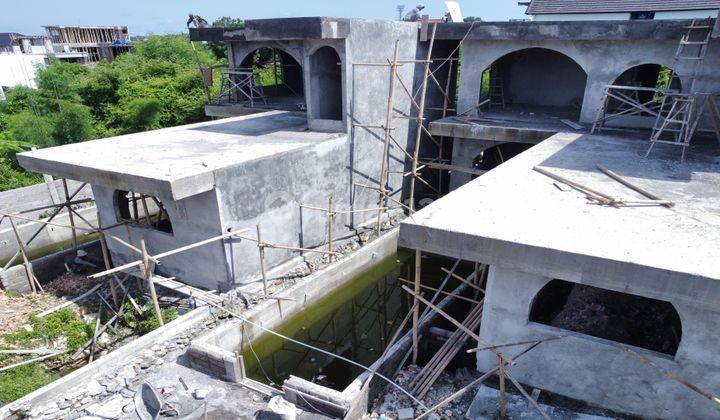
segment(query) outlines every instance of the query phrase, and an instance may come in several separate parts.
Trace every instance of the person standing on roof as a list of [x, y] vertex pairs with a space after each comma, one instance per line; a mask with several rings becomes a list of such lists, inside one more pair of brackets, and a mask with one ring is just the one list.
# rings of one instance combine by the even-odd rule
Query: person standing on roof
[[418, 4], [416, 7], [411, 10], [404, 16], [403, 20], [405, 21], [412, 22], [416, 22], [421, 20], [421, 11], [426, 7], [422, 4]]

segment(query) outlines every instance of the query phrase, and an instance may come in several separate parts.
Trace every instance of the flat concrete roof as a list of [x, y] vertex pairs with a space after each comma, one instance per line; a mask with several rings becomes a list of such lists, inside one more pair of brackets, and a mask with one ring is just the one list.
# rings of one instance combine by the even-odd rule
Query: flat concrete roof
[[[720, 280], [720, 158], [692, 152], [686, 162], [680, 162], [680, 147], [658, 145], [649, 158], [644, 158], [649, 142], [606, 136], [560, 133], [539, 144], [419, 211], [401, 223], [400, 245], [404, 247], [546, 275], [607, 270], [643, 276], [648, 274], [647, 269], [664, 280], [707, 279]], [[590, 203], [583, 194], [533, 170], [537, 166], [619, 199], [640, 200], [645, 198], [603, 174], [596, 167], [597, 163], [603, 165], [635, 184], [677, 204], [672, 208], [656, 206], [614, 208]], [[677, 288], [690, 287], [680, 281]]]
[[114, 137], [26, 152], [17, 155], [19, 163], [29, 171], [44, 173], [117, 189], [128, 190], [154, 195], [163, 198], [177, 200], [211, 190], [214, 186], [214, 170], [231, 166], [294, 150], [347, 135], [343, 133], [324, 133], [307, 131], [307, 122], [304, 114], [284, 111], [262, 113]]
[[[466, 116], [462, 117], [452, 116], [430, 122], [430, 131], [432, 135], [458, 138], [483, 140], [501, 142], [515, 142], [536, 144], [559, 132], [583, 132], [587, 129], [575, 129], [561, 121], [560, 112], [543, 113], [538, 111], [534, 112], [522, 112], [508, 109], [483, 112], [477, 116]], [[578, 123], [576, 118], [568, 117], [567, 119], [574, 123], [584, 127], [583, 125]]]

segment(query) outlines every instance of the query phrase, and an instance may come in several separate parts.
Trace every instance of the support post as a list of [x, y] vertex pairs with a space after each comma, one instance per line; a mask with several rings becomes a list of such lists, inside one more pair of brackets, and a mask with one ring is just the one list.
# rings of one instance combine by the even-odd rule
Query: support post
[[27, 256], [26, 253], [25, 248], [18, 230], [16, 224], [12, 215], [8, 215], [15, 237], [16, 238], [23, 261], [27, 277], [31, 287], [32, 293], [36, 293], [37, 291], [35, 284], [36, 280]]
[[[126, 222], [124, 226], [125, 227], [125, 231], [127, 238], [127, 242], [131, 245], [135, 246], [134, 245], [132, 241], [131, 232], [129, 227], [127, 223]], [[139, 291], [142, 291], [143, 289], [142, 283], [138, 277], [134, 277], [136, 278], [136, 283]], [[137, 257], [141, 257], [141, 253], [137, 253]]]
[[[399, 40], [395, 41], [393, 58], [390, 64], [390, 82], [386, 113], [386, 119], [384, 127], [384, 141], [383, 156], [381, 164], [381, 169], [379, 191], [379, 207], [386, 207], [387, 196], [386, 187], [388, 176], [388, 162], [389, 146], [391, 134], [393, 117], [393, 107], [397, 62], [397, 58], [399, 51]], [[378, 210], [376, 232], [379, 238], [382, 226], [382, 220], [383, 210]]]
[[498, 367], [499, 387], [499, 417], [503, 419], [507, 417], [506, 414], [506, 404], [505, 381], [505, 372], [504, 361], [499, 357]]
[[412, 338], [413, 348], [412, 361], [413, 365], [417, 363], [418, 355], [418, 344], [419, 338], [418, 334], [419, 324], [419, 301], [417, 296], [420, 294], [421, 268], [421, 251], [416, 250], [415, 255], [415, 264], [414, 287], [415, 296], [414, 301], [413, 319]]
[[142, 264], [143, 272], [149, 288], [154, 309], [159, 326], [163, 326], [164, 322], [162, 317], [162, 313], [160, 309], [156, 291], [153, 280], [151, 271], [149, 265], [149, 259], [144, 240], [141, 240]]
[[70, 223], [72, 232], [73, 244], [73, 249], [76, 253], [78, 245], [73, 213], [71, 207], [71, 197], [68, 188], [67, 181], [64, 177], [62, 180], [65, 197], [65, 206], [66, 206]]
[[[106, 270], [112, 269], [110, 259], [105, 232], [102, 230], [102, 226], [101, 217], [99, 211], [97, 213], [98, 226], [100, 234], [100, 242], [104, 265]], [[114, 307], [118, 309], [119, 302], [118, 297], [116, 291], [116, 287], [115, 282], [113, 277], [110, 277], [109, 282], [111, 294], [113, 301]]]
[[257, 242], [259, 253], [259, 261], [260, 267], [263, 283], [264, 294], [267, 298], [268, 294], [268, 286], [265, 265], [264, 251], [265, 249], [264, 243], [262, 241], [261, 236], [260, 225], [258, 224], [256, 225], [257, 235]]
[[427, 55], [427, 60], [424, 64], [424, 75], [420, 90], [419, 108], [417, 117], [418, 125], [415, 137], [414, 151], [411, 163], [411, 168], [412, 176], [410, 184], [409, 205], [413, 213], [415, 209], [415, 189], [416, 181], [419, 176], [417, 172], [420, 146], [420, 142], [422, 138], [423, 130], [422, 130], [427, 89], [427, 82], [429, 75], [431, 58], [435, 37], [437, 27], [436, 23], [433, 28]]
[[[333, 241], [332, 230], [334, 214], [333, 211], [333, 199], [331, 195], [328, 200], [327, 219], [327, 229], [328, 251], [329, 253], [333, 253]], [[331, 262], [333, 259], [333, 254], [329, 254], [329, 258]]]

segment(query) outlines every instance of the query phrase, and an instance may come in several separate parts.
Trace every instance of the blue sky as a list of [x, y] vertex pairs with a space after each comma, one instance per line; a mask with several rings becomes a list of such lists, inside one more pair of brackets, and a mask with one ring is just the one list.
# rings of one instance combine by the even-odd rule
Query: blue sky
[[[0, 20], [0, 32], [18, 32], [28, 34], [38, 34], [43, 32], [42, 25], [127, 25], [132, 34], [180, 32], [184, 30], [188, 11], [194, 11], [210, 21], [224, 15], [246, 19], [275, 17], [314, 16], [353, 17], [375, 19], [392, 19], [396, 17], [396, 4], [405, 4], [407, 11], [417, 3], [395, 0], [208, 0], [204, 1], [176, 0], [122, 0], [114, 2], [95, 0], [36, 0], [14, 1], [5, 0]], [[524, 7], [517, 5], [517, 0], [466, 0], [460, 2], [464, 16], [478, 16], [486, 20], [505, 20], [524, 17]], [[432, 17], [441, 17], [445, 11], [444, 0], [424, 0], [427, 13]]]

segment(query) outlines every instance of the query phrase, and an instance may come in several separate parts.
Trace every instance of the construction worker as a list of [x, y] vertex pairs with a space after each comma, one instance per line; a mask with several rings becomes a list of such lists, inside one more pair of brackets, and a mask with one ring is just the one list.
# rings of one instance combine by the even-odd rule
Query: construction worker
[[190, 27], [192, 23], [197, 28], [206, 28], [210, 26], [206, 19], [202, 18], [200, 15], [193, 13], [189, 13], [188, 16], [187, 27]]
[[421, 11], [426, 7], [422, 4], [418, 4], [416, 7], [411, 10], [404, 16], [403, 20], [405, 21], [412, 22], [416, 22], [421, 20]]

